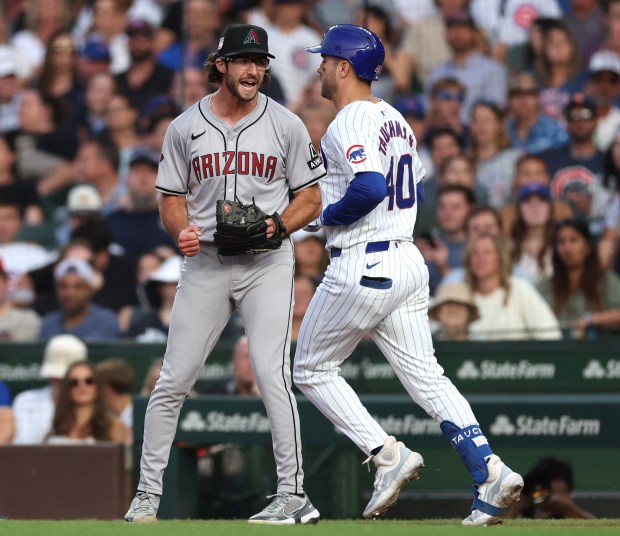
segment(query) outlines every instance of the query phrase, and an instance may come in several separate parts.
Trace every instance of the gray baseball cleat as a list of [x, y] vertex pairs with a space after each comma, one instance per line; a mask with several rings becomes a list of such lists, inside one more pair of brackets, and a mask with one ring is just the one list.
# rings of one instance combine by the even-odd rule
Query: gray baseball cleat
[[124, 520], [129, 523], [150, 523], [158, 521], [156, 517], [160, 502], [160, 496], [146, 492], [138, 491], [135, 496], [126, 515], [124, 516]]
[[389, 436], [380, 452], [376, 455], [368, 458], [364, 463], [368, 463], [372, 458], [377, 468], [374, 484], [374, 492], [363, 513], [364, 519], [370, 519], [378, 517], [385, 513], [389, 508], [395, 504], [401, 489], [407, 482], [418, 479], [420, 472], [425, 465], [421, 455], [408, 449], [402, 442], [397, 442], [393, 436]]
[[523, 478], [504, 464], [498, 456], [492, 455], [487, 462], [489, 473], [487, 480], [482, 485], [474, 485], [474, 500], [470, 515], [462, 521], [462, 525], [495, 525], [502, 524], [509, 507], [515, 502], [519, 500], [524, 484]]
[[305, 494], [303, 497], [288, 493], [279, 493], [268, 497], [274, 500], [262, 511], [249, 518], [248, 522], [255, 524], [272, 524], [276, 525], [287, 524], [314, 524], [319, 522], [320, 514], [318, 510], [314, 507]]

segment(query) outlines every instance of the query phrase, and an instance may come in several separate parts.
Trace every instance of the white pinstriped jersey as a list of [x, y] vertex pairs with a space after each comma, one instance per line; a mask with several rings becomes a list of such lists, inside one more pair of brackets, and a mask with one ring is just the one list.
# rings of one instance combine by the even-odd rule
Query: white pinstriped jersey
[[425, 171], [416, 151], [416, 139], [410, 127], [401, 114], [386, 102], [354, 101], [341, 110], [331, 124], [321, 142], [321, 149], [327, 175], [320, 183], [324, 207], [341, 200], [357, 172], [379, 172], [385, 176], [388, 186], [388, 195], [372, 212], [351, 225], [326, 227], [327, 247], [345, 249], [360, 243], [390, 240], [411, 241], [417, 213], [416, 184], [424, 178]]
[[259, 93], [257, 105], [253, 111], [232, 127], [212, 113], [210, 106], [211, 95], [206, 96], [183, 113], [170, 124], [165, 136], [156, 183], [157, 190], [167, 194], [187, 196], [189, 223], [201, 226], [203, 241], [212, 241], [216, 223], [215, 208], [217, 199], [239, 200], [246, 204], [254, 201], [267, 214], [283, 211], [289, 204], [289, 191], [295, 193], [317, 182], [325, 173], [320, 157], [312, 145], [308, 131], [299, 117], [274, 101]]

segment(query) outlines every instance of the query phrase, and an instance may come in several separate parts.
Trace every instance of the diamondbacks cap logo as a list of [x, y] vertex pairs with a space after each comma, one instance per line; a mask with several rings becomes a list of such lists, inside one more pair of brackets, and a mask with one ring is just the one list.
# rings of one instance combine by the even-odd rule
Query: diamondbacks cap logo
[[349, 162], [353, 164], [360, 164], [366, 160], [365, 147], [362, 145], [354, 145], [348, 148], [346, 153], [346, 157]]
[[255, 29], [251, 29], [248, 33], [246, 37], [243, 42], [243, 44], [260, 44], [260, 41], [257, 33]]

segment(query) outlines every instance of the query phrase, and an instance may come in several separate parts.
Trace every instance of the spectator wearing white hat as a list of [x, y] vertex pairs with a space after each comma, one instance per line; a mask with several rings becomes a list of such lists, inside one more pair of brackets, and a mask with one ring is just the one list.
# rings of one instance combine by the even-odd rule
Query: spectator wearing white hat
[[23, 392], [16, 396], [13, 405], [15, 427], [14, 444], [42, 444], [50, 430], [62, 379], [71, 365], [77, 362], [87, 360], [87, 347], [81, 340], [72, 335], [59, 335], [50, 339], [45, 348], [42, 365], [39, 372], [41, 378], [47, 380], [48, 384], [44, 387]]
[[611, 144], [620, 125], [620, 109], [615, 104], [615, 98], [620, 92], [620, 57], [615, 52], [608, 50], [601, 50], [592, 55], [589, 65], [590, 77], [585, 88], [586, 94], [590, 96], [594, 102], [596, 107], [597, 124], [594, 134], [594, 143], [599, 150], [604, 151], [608, 149]]
[[102, 200], [97, 190], [93, 185], [87, 184], [81, 184], [73, 187], [68, 193], [66, 206], [67, 210], [67, 217], [56, 233], [57, 241], [59, 245], [64, 246], [68, 243], [71, 233], [86, 221], [92, 219], [103, 218], [102, 213]]
[[43, 319], [39, 339], [44, 340], [56, 335], [64, 333], [72, 334], [86, 341], [97, 341], [115, 339], [119, 337], [119, 331], [118, 322], [114, 311], [93, 304], [93, 296], [95, 292], [96, 274], [90, 264], [83, 260], [75, 258], [69, 258], [62, 261], [56, 266], [54, 274], [57, 298], [61, 309], [48, 313]]

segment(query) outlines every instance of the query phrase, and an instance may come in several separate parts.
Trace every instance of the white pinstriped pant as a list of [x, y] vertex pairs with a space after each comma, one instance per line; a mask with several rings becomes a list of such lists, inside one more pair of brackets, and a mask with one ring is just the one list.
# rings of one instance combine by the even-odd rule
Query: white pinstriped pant
[[[339, 374], [341, 362], [348, 358], [366, 332], [369, 332], [414, 401], [420, 406], [437, 422], [448, 420], [463, 428], [477, 422], [469, 404], [443, 372], [435, 356], [427, 315], [429, 299], [428, 272], [421, 254], [413, 242], [392, 242], [388, 251], [366, 254], [364, 245], [341, 251], [341, 256], [333, 259], [309, 307], [302, 324], [297, 342], [293, 375], [294, 383], [330, 421], [362, 450], [368, 453], [375, 448], [383, 445], [388, 435], [370, 415], [355, 392]], [[360, 284], [363, 275], [390, 278], [393, 283], [390, 289], [369, 288]]]

